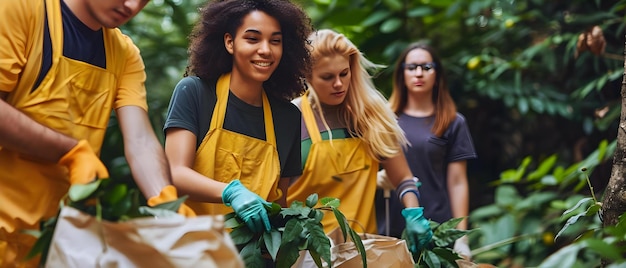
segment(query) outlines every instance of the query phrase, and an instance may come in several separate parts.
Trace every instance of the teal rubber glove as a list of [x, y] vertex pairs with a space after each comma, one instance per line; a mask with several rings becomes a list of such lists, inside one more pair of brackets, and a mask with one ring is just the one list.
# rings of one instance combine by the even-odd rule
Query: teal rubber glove
[[401, 213], [404, 217], [406, 221], [406, 235], [409, 241], [410, 250], [413, 254], [417, 254], [429, 243], [432, 238], [433, 234], [428, 220], [424, 218], [423, 213], [424, 207], [415, 207], [413, 208], [407, 208], [403, 209]]
[[239, 180], [234, 180], [228, 184], [222, 193], [222, 199], [224, 204], [232, 207], [237, 216], [242, 219], [254, 233], [264, 231], [268, 232], [271, 228], [265, 205], [270, 205], [270, 203], [266, 201], [256, 194], [252, 192], [242, 185]]

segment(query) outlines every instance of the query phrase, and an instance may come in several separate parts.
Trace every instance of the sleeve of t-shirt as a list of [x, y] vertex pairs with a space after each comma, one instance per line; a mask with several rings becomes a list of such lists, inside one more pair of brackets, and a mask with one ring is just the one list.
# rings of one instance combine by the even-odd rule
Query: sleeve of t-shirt
[[285, 167], [281, 173], [281, 177], [294, 177], [302, 175], [301, 158], [301, 149], [300, 138], [301, 134], [300, 127], [301, 114], [299, 109], [295, 105], [291, 105], [291, 109], [288, 114], [294, 115], [290, 117], [290, 124], [295, 130], [291, 139], [290, 138], [291, 143], [288, 158], [287, 156]]
[[[116, 109], [125, 106], [131, 105], [140, 107], [147, 111], [146, 89], [145, 86], [146, 76], [144, 63], [140, 55], [140, 51], [128, 36], [124, 35], [119, 32], [123, 41], [127, 43], [126, 50], [126, 63], [123, 71], [119, 79], [117, 93], [114, 105]], [[115, 31], [119, 31], [119, 29], [115, 29]]]
[[196, 81], [197, 78], [193, 77], [185, 77], [178, 82], [171, 97], [167, 114], [163, 130], [164, 132], [169, 128], [180, 128], [188, 130], [198, 136], [199, 131], [198, 114], [199, 109], [197, 100], [201, 99], [198, 91], [203, 89], [197, 87], [202, 84], [200, 81]]
[[[29, 30], [36, 28], [35, 24], [39, 22], [43, 24], [43, 20], [37, 20], [34, 13], [39, 12], [43, 16], [44, 9], [43, 6], [43, 1], [28, 1], [24, 0], [16, 1], [10, 1], [4, 0], [0, 2], [0, 24], [3, 25], [0, 29], [0, 44], [2, 44], [0, 51], [0, 91], [10, 92], [14, 90], [20, 75], [24, 75], [22, 71], [27, 61], [26, 48], [28, 40], [34, 39], [33, 34]], [[43, 29], [43, 25], [39, 28]], [[38, 74], [31, 74], [36, 76]]]
[[465, 119], [461, 114], [457, 114], [455, 121], [451, 125], [449, 129], [450, 133], [449, 142], [448, 162], [452, 162], [477, 158], [469, 128]]

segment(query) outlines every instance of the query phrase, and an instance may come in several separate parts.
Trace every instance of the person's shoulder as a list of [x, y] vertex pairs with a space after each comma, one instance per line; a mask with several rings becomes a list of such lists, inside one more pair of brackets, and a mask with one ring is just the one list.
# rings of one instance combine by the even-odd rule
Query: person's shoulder
[[465, 117], [462, 113], [458, 112], [456, 114], [455, 121], [458, 121], [462, 123], [466, 122], [466, 118]]
[[175, 87], [175, 91], [180, 91], [188, 93], [194, 92], [195, 94], [199, 94], [211, 92], [215, 91], [215, 83], [206, 82], [200, 78], [196, 76], [186, 76], [179, 80]]

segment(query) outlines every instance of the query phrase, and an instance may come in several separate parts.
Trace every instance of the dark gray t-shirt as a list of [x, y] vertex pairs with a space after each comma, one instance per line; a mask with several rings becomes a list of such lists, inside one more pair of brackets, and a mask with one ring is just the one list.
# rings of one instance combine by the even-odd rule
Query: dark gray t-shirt
[[[176, 86], [170, 101], [164, 131], [170, 128], [182, 128], [190, 131], [195, 134], [197, 139], [196, 148], [200, 145], [209, 129], [216, 102], [216, 80], [205, 83], [197, 76], [182, 78]], [[271, 94], [267, 94], [271, 108], [281, 170], [281, 177], [301, 176], [302, 172], [300, 165], [300, 122], [301, 114], [298, 108], [292, 103], [275, 98]], [[263, 111], [262, 107], [257, 107], [247, 104], [229, 92], [228, 104], [224, 121], [223, 128], [235, 132], [259, 139], [265, 140], [265, 129]]]
[[[477, 158], [470, 133], [464, 116], [458, 113], [455, 119], [441, 137], [436, 137], [431, 131], [434, 121], [434, 116], [426, 117], [413, 117], [402, 113], [397, 120], [403, 130], [410, 144], [404, 152], [413, 175], [419, 178], [422, 183], [420, 189], [420, 205], [424, 207], [424, 214], [425, 218], [441, 223], [452, 218], [452, 214], [447, 185], [447, 165], [452, 162]], [[391, 230], [397, 229], [400, 233], [404, 228], [405, 222], [400, 212], [404, 205], [396, 197], [395, 192], [390, 199], [390, 214]], [[385, 227], [384, 198], [377, 196], [377, 216], [379, 233], [384, 233]]]

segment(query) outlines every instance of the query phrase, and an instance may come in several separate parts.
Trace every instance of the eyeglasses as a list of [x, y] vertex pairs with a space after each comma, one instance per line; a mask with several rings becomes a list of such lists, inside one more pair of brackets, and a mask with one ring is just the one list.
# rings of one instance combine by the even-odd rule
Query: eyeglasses
[[431, 72], [435, 70], [436, 64], [433, 62], [429, 62], [427, 63], [420, 64], [410, 63], [403, 63], [402, 66], [405, 70], [411, 71], [411, 72], [416, 70], [419, 66], [423, 72]]

